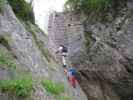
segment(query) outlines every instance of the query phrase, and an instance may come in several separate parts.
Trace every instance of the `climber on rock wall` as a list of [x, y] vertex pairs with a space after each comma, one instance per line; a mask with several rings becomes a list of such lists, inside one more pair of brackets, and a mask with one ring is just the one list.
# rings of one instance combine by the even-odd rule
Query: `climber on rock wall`
[[60, 45], [57, 51], [56, 50], [56, 54], [60, 52], [62, 56], [62, 60], [63, 66], [65, 69], [67, 67], [66, 60], [66, 58], [68, 54], [68, 48], [63, 45]]
[[76, 76], [76, 71], [74, 67], [75, 66], [72, 62], [69, 68], [67, 68], [66, 58], [68, 54], [68, 50], [67, 47], [66, 47], [62, 45], [61, 44], [56, 52], [56, 54], [60, 52], [62, 55], [62, 61], [64, 69], [64, 73], [67, 77], [69, 82], [73, 88], [76, 88], [77, 81]]
[[71, 67], [68, 71], [68, 77], [69, 83], [73, 86], [71, 87], [76, 88], [77, 80], [75, 76], [76, 75], [76, 71], [73, 67], [72, 68], [73, 64], [71, 64]]

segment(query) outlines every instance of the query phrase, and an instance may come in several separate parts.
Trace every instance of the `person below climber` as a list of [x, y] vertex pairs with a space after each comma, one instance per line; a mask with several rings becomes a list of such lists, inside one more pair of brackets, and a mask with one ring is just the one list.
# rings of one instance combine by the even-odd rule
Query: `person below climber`
[[73, 86], [71, 87], [76, 88], [77, 80], [75, 76], [76, 74], [76, 70], [75, 69], [71, 67], [68, 71], [68, 77], [69, 83]]
[[62, 55], [62, 59], [63, 67], [66, 68], [67, 66], [66, 62], [66, 58], [68, 53], [68, 48], [62, 45], [61, 44], [56, 52], [56, 54], [60, 52]]

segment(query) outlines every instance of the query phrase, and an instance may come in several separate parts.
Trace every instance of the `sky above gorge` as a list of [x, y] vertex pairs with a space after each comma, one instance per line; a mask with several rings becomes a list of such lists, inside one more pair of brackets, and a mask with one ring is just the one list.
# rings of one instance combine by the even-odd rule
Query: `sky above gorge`
[[40, 27], [42, 29], [46, 32], [47, 32], [48, 20], [50, 12], [51, 14], [53, 11], [62, 12], [63, 10], [63, 6], [66, 0], [34, 0], [33, 4], [34, 8], [34, 10], [36, 22]]

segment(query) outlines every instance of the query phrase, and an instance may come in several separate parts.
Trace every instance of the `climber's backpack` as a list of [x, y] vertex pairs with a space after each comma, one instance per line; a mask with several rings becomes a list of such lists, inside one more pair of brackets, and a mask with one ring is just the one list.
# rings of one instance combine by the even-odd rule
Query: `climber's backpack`
[[62, 52], [68, 52], [68, 48], [64, 46], [63, 47]]
[[76, 75], [76, 70], [73, 68], [72, 68], [68, 70], [72, 73], [70, 74], [74, 76]]

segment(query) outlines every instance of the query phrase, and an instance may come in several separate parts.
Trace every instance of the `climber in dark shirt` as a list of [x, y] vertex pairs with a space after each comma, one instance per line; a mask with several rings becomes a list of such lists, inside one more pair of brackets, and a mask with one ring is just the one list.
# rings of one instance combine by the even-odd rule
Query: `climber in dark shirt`
[[66, 47], [62, 45], [61, 44], [56, 52], [56, 54], [60, 52], [62, 56], [62, 60], [63, 66], [64, 67], [66, 68], [67, 66], [66, 62], [66, 58], [68, 53], [68, 51], [67, 47]]

